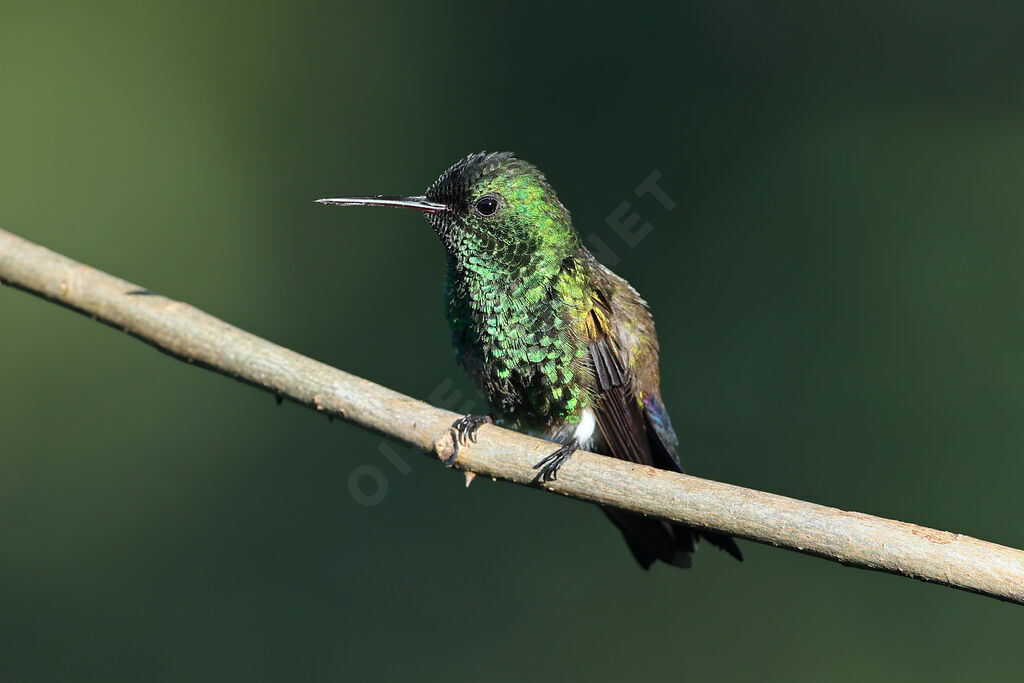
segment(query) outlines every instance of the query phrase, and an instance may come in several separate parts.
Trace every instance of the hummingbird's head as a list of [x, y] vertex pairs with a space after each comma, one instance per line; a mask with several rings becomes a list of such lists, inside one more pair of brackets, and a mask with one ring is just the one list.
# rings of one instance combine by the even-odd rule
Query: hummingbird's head
[[472, 154], [454, 164], [429, 187], [424, 196], [406, 196], [351, 197], [317, 200], [326, 204], [391, 206], [421, 210], [445, 246], [453, 262], [460, 267], [472, 265], [493, 271], [515, 271], [536, 260], [561, 260], [575, 249], [579, 241], [568, 213], [538, 168], [506, 152]]

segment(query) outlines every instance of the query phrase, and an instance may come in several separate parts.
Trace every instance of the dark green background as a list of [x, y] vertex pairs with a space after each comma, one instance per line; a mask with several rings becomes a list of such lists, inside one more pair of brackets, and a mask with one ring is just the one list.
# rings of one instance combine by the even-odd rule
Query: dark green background
[[[693, 474], [1024, 547], [1019, 493], [1024, 470], [1024, 10], [1019, 3], [858, 3], [847, 7], [755, 2], [562, 8], [548, 4], [2, 2], [0, 6], [0, 226], [326, 362], [423, 399], [447, 378], [471, 391], [451, 357], [441, 304], [442, 251], [421, 217], [402, 212], [327, 209], [310, 200], [337, 193], [418, 193], [459, 156], [482, 149], [512, 149], [545, 170], [583, 233], [601, 236], [622, 259], [616, 266], [651, 302], [663, 345], [663, 391]], [[490, 481], [464, 489], [462, 476], [401, 448], [408, 475], [379, 453], [379, 438], [170, 359], [108, 328], [7, 287], [0, 291], [0, 673], [4, 681], [287, 681], [394, 678], [528, 680], [584, 675], [591, 680], [1017, 680], [1024, 619], [1019, 607], [744, 542], [744, 565], [705, 547], [691, 571], [637, 568], [615, 530], [586, 504]], [[605, 219], [624, 200], [655, 228], [635, 249], [624, 246]], [[378, 506], [360, 506], [349, 492], [350, 474], [361, 465], [379, 468], [388, 486]], [[677, 207], [670, 212], [632, 189], [656, 169]]]

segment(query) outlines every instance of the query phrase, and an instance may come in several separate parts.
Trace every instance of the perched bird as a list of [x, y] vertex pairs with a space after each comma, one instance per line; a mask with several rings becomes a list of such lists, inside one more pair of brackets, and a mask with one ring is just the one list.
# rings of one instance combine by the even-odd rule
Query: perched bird
[[[599, 263], [582, 243], [568, 212], [538, 168], [507, 153], [477, 153], [456, 162], [421, 196], [344, 197], [317, 200], [324, 204], [398, 207], [421, 210], [442, 242], [447, 254], [446, 300], [448, 321], [457, 358], [494, 409], [494, 415], [468, 415], [452, 425], [454, 448], [476, 438], [478, 426], [496, 420], [564, 445], [538, 463], [538, 480], [549, 481], [578, 448], [681, 473], [677, 452], [678, 442], [659, 392], [658, 349], [652, 318], [639, 294], [624, 280]], [[699, 536], [741, 560], [740, 550], [730, 537], [611, 508], [601, 508], [622, 533], [636, 560], [646, 569], [657, 560], [687, 568]]]

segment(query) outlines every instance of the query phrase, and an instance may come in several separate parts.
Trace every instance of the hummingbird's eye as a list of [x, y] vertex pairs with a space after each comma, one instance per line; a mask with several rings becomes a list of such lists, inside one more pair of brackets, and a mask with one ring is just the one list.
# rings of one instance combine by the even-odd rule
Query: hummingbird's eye
[[486, 195], [478, 200], [475, 205], [475, 209], [477, 213], [483, 216], [489, 216], [494, 214], [499, 207], [499, 201], [497, 197], [493, 195]]

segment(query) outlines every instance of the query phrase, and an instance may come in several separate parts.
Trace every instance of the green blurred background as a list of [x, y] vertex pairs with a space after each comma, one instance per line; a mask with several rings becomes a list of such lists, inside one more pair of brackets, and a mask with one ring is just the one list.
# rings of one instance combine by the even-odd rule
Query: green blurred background
[[[310, 200], [340, 193], [417, 193], [466, 152], [510, 149], [544, 169], [583, 232], [604, 240], [621, 260], [615, 265], [650, 301], [663, 343], [663, 388], [690, 472], [732, 483], [1024, 546], [1020, 509], [1024, 440], [1024, 6], [956, 3], [722, 3], [562, 8], [549, 4], [21, 2], [0, 1], [0, 226], [338, 367], [426, 400], [447, 379], [468, 396], [472, 389], [452, 360], [441, 304], [442, 251], [422, 218], [402, 212], [326, 209]], [[402, 468], [381, 454], [379, 438], [162, 356], [125, 335], [6, 287], [0, 297], [0, 674], [4, 681], [284, 681], [405, 678], [751, 680], [1017, 680], [1024, 612], [996, 601], [746, 543], [744, 565], [705, 547], [691, 571], [638, 569], [615, 530], [589, 505], [487, 480], [464, 489], [462, 475], [396, 446]], [[625, 247], [605, 220], [624, 200], [655, 228], [636, 248]], [[377, 505], [360, 505], [350, 492], [351, 476], [370, 467], [387, 483]], [[677, 206], [671, 211], [632, 190], [654, 170]]]

